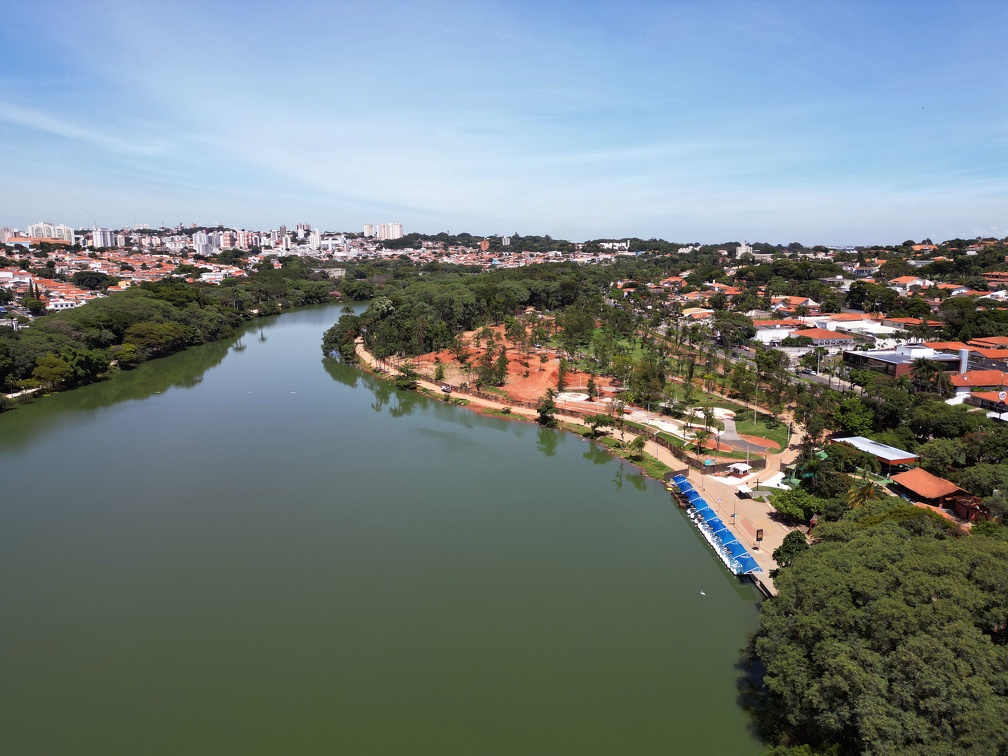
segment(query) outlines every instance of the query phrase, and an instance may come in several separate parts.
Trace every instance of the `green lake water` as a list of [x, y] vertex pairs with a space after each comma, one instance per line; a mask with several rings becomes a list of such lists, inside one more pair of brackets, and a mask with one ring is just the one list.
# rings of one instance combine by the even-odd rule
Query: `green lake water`
[[577, 438], [524, 423], [493, 419], [390, 388], [389, 384], [320, 356], [321, 333], [339, 317], [338, 307], [298, 311], [257, 324], [235, 342], [209, 345], [142, 366], [99, 385], [49, 397], [0, 416], [0, 754], [748, 754], [761, 749], [738, 702], [739, 650], [758, 621], [757, 592], [728, 575], [661, 485]]

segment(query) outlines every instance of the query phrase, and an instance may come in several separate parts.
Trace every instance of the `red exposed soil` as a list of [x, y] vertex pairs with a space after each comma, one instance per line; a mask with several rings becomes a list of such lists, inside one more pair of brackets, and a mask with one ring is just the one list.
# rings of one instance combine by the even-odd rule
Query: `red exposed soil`
[[[512, 342], [504, 338], [503, 326], [492, 327], [497, 345], [504, 343], [508, 351], [508, 378], [500, 389], [513, 399], [524, 402], [534, 402], [543, 396], [548, 388], [556, 389], [559, 370], [559, 356], [557, 350], [545, 348], [534, 349], [529, 357], [527, 378], [523, 351]], [[423, 355], [417, 359], [418, 370], [432, 381], [436, 367], [435, 357], [445, 366], [445, 382], [456, 385], [474, 380], [480, 359], [486, 350], [482, 347], [472, 347], [474, 330], [463, 334], [469, 345], [466, 363], [460, 363], [453, 351], [447, 350]], [[586, 391], [589, 373], [571, 370], [566, 375], [566, 391]], [[596, 376], [595, 382], [599, 391], [608, 394], [612, 386], [611, 378]], [[546, 362], [542, 361], [541, 356], [546, 356]]]

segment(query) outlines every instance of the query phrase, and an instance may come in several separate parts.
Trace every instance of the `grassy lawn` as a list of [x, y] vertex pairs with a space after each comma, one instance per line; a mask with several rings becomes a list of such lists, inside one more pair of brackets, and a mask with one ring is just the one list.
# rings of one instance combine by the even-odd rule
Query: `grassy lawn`
[[683, 448], [686, 446], [686, 442], [682, 439], [676, 436], [663, 432], [659, 432], [657, 437], [664, 440], [677, 448]]
[[[700, 455], [701, 459], [706, 458], [718, 458], [737, 459], [746, 460], [747, 454], [743, 451], [727, 450], [727, 448], [719, 451], [713, 449], [705, 448]], [[696, 456], [694, 444], [685, 444], [682, 448], [694, 457]]]
[[481, 414], [491, 416], [510, 418], [513, 418], [517, 416], [508, 408], [500, 409], [489, 407], [480, 407], [479, 410]]
[[665, 474], [673, 469], [644, 451], [639, 456], [632, 454], [630, 449], [621, 448], [619, 440], [610, 436], [603, 436], [595, 439], [595, 442], [605, 447], [615, 455], [643, 468], [647, 475], [658, 480], [663, 480]]
[[777, 443], [781, 450], [786, 449], [788, 438], [788, 424], [783, 422], [775, 422], [776, 427], [771, 427], [770, 422], [774, 419], [763, 413], [757, 413], [757, 418], [754, 424], [752, 417], [752, 412], [750, 411], [744, 414], [736, 416], [736, 429], [739, 434], [768, 439]]
[[509, 396], [503, 388], [495, 386], [489, 385], [483, 385], [478, 389], [482, 392], [497, 395], [503, 398], [509, 398]]

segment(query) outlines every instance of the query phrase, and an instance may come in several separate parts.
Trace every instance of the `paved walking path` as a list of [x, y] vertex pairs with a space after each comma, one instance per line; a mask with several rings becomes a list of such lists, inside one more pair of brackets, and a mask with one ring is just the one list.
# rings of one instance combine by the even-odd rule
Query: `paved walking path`
[[32, 388], [25, 389], [9, 394], [4, 394], [0, 393], [0, 395], [8, 399], [15, 399], [19, 397], [36, 393], [41, 391], [43, 387], [40, 386]]
[[724, 429], [719, 435], [719, 440], [727, 443], [734, 449], [741, 451], [747, 451], [753, 453], [762, 453], [768, 450], [766, 446], [762, 446], [748, 441], [741, 437], [737, 432], [734, 418], [722, 413], [718, 418], [724, 425]]

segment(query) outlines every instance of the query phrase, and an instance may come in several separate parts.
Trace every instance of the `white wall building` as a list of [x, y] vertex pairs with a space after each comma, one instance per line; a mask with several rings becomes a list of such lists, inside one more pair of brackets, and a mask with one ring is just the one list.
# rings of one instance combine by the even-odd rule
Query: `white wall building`
[[92, 232], [92, 247], [97, 248], [109, 248], [115, 246], [115, 234], [109, 229], [95, 227]]
[[374, 237], [380, 240], [389, 240], [401, 238], [403, 235], [403, 228], [401, 223], [390, 223], [374, 225], [368, 224], [364, 224], [364, 237]]
[[26, 235], [29, 237], [40, 238], [55, 238], [55, 227], [53, 224], [45, 222], [39, 222], [28, 227]]
[[66, 241], [72, 244], [76, 241], [73, 229], [63, 224], [56, 225], [46, 222], [39, 222], [28, 227], [27, 236], [37, 238], [57, 239]]

